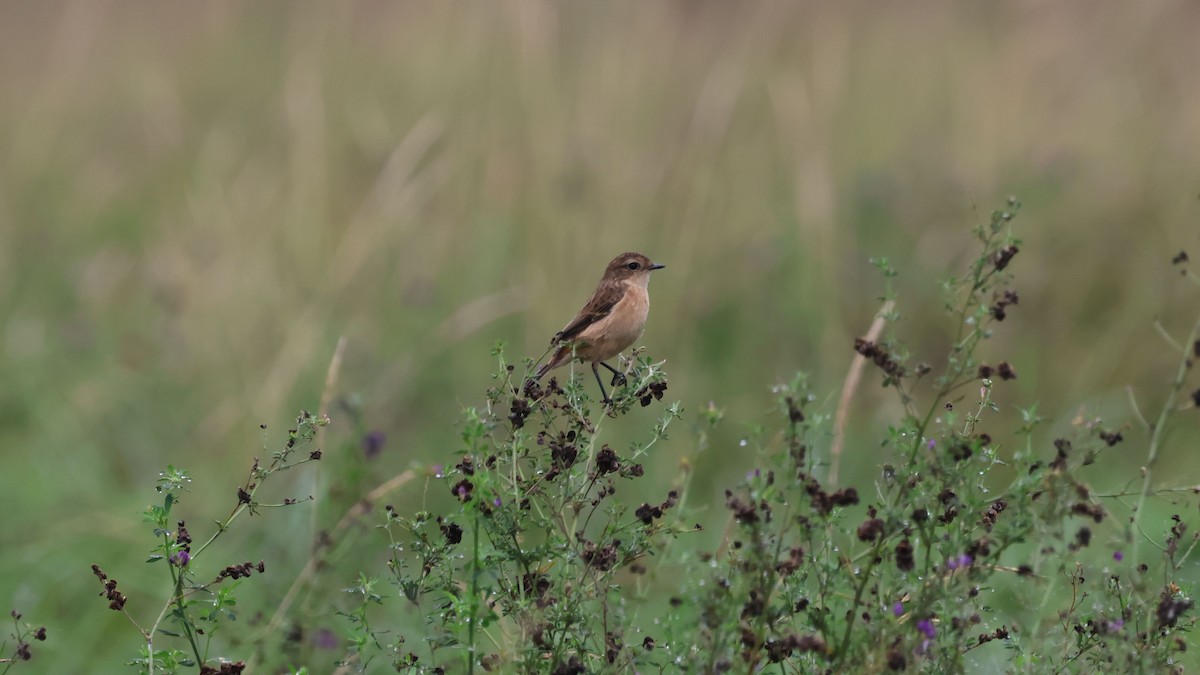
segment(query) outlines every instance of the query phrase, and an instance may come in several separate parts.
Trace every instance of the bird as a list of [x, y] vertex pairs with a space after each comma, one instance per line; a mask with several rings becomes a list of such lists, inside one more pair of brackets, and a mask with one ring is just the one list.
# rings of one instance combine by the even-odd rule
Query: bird
[[657, 264], [641, 253], [628, 252], [617, 256], [608, 264], [595, 292], [574, 318], [551, 341], [552, 347], [557, 347], [549, 360], [536, 373], [535, 379], [539, 380], [549, 372], [576, 359], [590, 363], [606, 405], [611, 403], [600, 377], [598, 367], [603, 366], [613, 373], [612, 386], [624, 380], [624, 375], [605, 362], [631, 346], [642, 334], [649, 311], [648, 283], [652, 271], [666, 268], [661, 264]]

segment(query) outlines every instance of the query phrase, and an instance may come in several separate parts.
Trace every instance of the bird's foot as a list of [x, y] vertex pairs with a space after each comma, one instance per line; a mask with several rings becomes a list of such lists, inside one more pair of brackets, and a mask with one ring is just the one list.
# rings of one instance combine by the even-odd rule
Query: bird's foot
[[624, 373], [619, 372], [615, 372], [609, 386], [623, 386], [627, 383], [627, 379]]

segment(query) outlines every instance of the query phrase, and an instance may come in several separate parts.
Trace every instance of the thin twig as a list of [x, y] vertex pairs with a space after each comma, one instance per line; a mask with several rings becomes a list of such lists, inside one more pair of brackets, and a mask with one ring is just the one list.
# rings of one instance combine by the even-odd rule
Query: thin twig
[[1160, 321], [1156, 320], [1153, 324], [1158, 333], [1164, 340], [1169, 345], [1176, 351], [1181, 353], [1185, 352], [1185, 348], [1176, 341], [1174, 339], [1167, 331]]
[[1153, 431], [1151, 426], [1142, 413], [1136, 399], [1132, 386], [1126, 386], [1126, 391], [1130, 404], [1131, 410], [1147, 432]]
[[[831, 449], [830, 468], [827, 479], [828, 486], [836, 485], [841, 455], [845, 442], [845, 431], [851, 400], [859, 385], [867, 359], [861, 354], [856, 354], [844, 382], [835, 419], [833, 440]], [[887, 321], [886, 316], [892, 312], [895, 302], [889, 299], [881, 307], [864, 339], [872, 342], [877, 340]]]
[[[340, 369], [347, 340], [344, 335], [339, 337], [329, 364], [325, 381], [318, 409], [319, 416], [327, 416], [329, 404], [340, 373]], [[318, 430], [319, 435], [322, 430]]]
[[[1139, 523], [1147, 498], [1151, 491], [1152, 470], [1157, 458], [1169, 417], [1175, 410], [1177, 397], [1185, 382], [1192, 363], [1190, 352], [1184, 351], [1167, 399], [1164, 403], [1158, 419], [1154, 426], [1145, 464], [1142, 469], [1143, 483], [1137, 506], [1131, 519], [1131, 535], [1134, 530], [1140, 530]], [[1185, 344], [1194, 344], [1200, 331], [1200, 320], [1193, 327]], [[1139, 547], [1134, 547], [1134, 564], [1137, 565]]]
[[[326, 418], [329, 414], [329, 408], [337, 383], [347, 341], [345, 335], [340, 335], [330, 360], [318, 408], [318, 418]], [[309, 508], [309, 540], [315, 542], [317, 538], [318, 524], [318, 508]], [[321, 463], [318, 463], [309, 477], [311, 494], [317, 493], [317, 488], [321, 483]], [[325, 435], [323, 427], [319, 427], [314, 438], [316, 447], [320, 448]]]

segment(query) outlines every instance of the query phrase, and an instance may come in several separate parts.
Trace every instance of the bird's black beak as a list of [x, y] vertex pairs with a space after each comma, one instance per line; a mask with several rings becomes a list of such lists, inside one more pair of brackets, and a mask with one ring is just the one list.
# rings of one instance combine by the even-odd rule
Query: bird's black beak
[[651, 270], [656, 270], [665, 268], [667, 266], [660, 264], [652, 264], [650, 267]]

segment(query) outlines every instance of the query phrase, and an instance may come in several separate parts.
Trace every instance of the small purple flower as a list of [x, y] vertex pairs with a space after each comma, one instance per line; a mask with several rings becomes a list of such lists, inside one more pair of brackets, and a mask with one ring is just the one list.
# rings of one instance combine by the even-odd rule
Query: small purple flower
[[181, 550], [172, 554], [169, 559], [172, 564], [178, 567], [186, 567], [190, 561], [190, 553], [186, 550]]
[[933, 450], [936, 446], [936, 440], [932, 438], [930, 438], [927, 443], [927, 447], [929, 450]]
[[498, 508], [502, 505], [502, 501], [500, 497], [495, 497], [493, 501], [494, 506]]
[[314, 632], [312, 640], [315, 647], [319, 649], [329, 650], [336, 649], [339, 645], [339, 641], [335, 633], [327, 628], [321, 628]]
[[379, 430], [372, 430], [362, 438], [361, 445], [365, 458], [369, 460], [375, 458], [381, 453], [386, 441], [386, 434]]
[[916, 623], [917, 630], [930, 640], [936, 637], [936, 630], [931, 619], [922, 619]]
[[444, 477], [444, 466], [441, 464], [437, 464], [432, 467], [435, 478], [440, 478]]
[[1123, 628], [1124, 622], [1122, 619], [1116, 619], [1111, 621], [1107, 622], [1107, 631], [1110, 633], [1115, 633], [1119, 632]]
[[1120, 550], [1116, 550], [1113, 554], [1113, 558], [1116, 562], [1120, 562], [1123, 560], [1124, 556], [1123, 552]]
[[903, 615], [904, 611], [904, 607], [902, 602], [896, 602], [893, 607], [893, 612], [894, 616], [899, 617]]
[[953, 570], [971, 565], [973, 561], [972, 557], [967, 554], [962, 554], [958, 556], [948, 559], [946, 565], [948, 570]]

